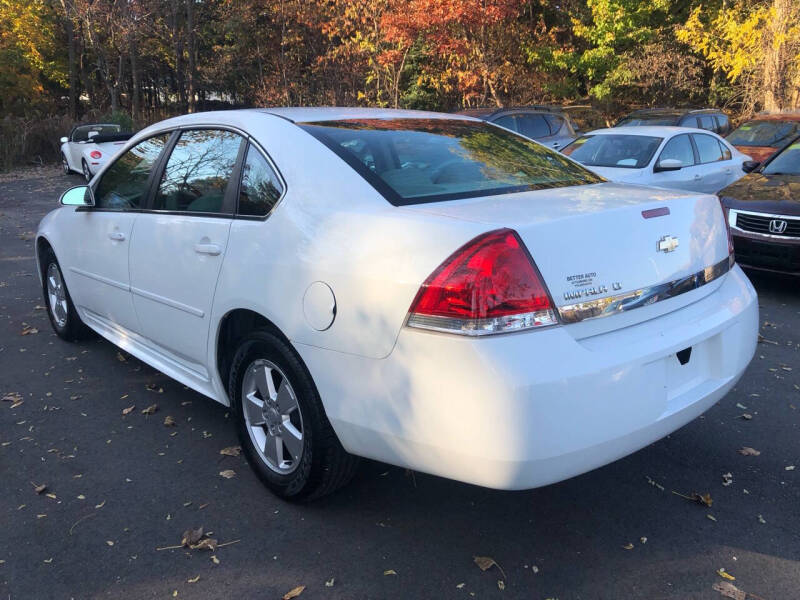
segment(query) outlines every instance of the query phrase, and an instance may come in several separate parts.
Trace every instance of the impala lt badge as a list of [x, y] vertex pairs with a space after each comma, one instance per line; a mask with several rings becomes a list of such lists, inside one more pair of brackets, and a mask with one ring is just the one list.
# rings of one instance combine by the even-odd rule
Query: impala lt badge
[[659, 241], [658, 240], [657, 250], [667, 253], [674, 251], [679, 245], [679, 242], [677, 238], [670, 235], [666, 235], [661, 237]]

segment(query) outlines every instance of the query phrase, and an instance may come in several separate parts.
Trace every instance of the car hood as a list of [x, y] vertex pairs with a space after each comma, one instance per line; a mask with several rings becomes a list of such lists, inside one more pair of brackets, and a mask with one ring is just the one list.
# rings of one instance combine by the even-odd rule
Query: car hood
[[729, 186], [720, 191], [718, 195], [726, 198], [725, 202], [728, 207], [736, 209], [761, 211], [777, 214], [800, 215], [800, 175], [765, 175], [761, 173], [751, 173]]
[[753, 161], [763, 162], [773, 154], [774, 154], [777, 148], [768, 146], [756, 146], [734, 145], [737, 150], [750, 157]]

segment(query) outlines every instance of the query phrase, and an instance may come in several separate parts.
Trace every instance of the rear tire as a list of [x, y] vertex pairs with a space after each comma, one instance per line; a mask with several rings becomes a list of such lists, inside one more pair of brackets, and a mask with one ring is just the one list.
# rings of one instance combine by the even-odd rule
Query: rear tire
[[75, 308], [68, 291], [58, 262], [52, 249], [48, 248], [43, 251], [41, 263], [43, 284], [43, 293], [48, 315], [53, 329], [58, 336], [67, 341], [73, 342], [91, 337], [93, 332], [82, 322]]
[[92, 177], [92, 175], [90, 170], [88, 164], [85, 159], [82, 159], [82, 172], [85, 179], [87, 183], [91, 181]]
[[355, 473], [358, 465], [358, 458], [347, 453], [341, 445], [326, 415], [315, 385], [305, 366], [291, 346], [267, 329], [257, 329], [241, 341], [234, 355], [229, 379], [228, 390], [236, 420], [238, 434], [245, 456], [264, 484], [276, 495], [290, 501], [308, 501], [330, 494], [347, 483]]

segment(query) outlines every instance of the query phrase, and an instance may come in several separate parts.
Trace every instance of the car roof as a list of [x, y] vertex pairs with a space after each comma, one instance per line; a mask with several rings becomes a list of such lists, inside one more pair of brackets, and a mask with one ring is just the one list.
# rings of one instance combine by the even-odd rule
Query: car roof
[[713, 132], [696, 128], [673, 126], [620, 126], [618, 127], [606, 128], [593, 130], [585, 133], [582, 135], [630, 135], [653, 136], [663, 137], [686, 133], [704, 133], [717, 135]]
[[710, 114], [725, 113], [721, 109], [709, 108], [688, 108], [684, 109], [674, 108], [650, 108], [646, 109], [640, 109], [632, 111], [628, 116], [645, 116], [649, 115], [656, 116], [681, 116], [691, 114]]
[[800, 121], [800, 111], [793, 111], [795, 112], [781, 113], [766, 113], [756, 114], [745, 122], [760, 121]]
[[341, 120], [376, 119], [411, 118], [442, 119], [469, 119], [469, 115], [454, 115], [445, 113], [413, 110], [354, 107], [277, 107], [275, 108], [266, 108], [257, 110], [284, 118], [296, 123], [301, 122], [305, 123]]
[[458, 115], [470, 116], [486, 120], [493, 116], [506, 113], [523, 112], [535, 112], [564, 114], [564, 108], [552, 105], [524, 105], [522, 106], [494, 107], [489, 107], [466, 109], [452, 113]]

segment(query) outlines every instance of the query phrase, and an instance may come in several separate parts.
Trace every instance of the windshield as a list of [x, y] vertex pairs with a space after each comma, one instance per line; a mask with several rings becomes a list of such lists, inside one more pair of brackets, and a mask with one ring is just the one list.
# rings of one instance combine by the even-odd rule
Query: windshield
[[664, 138], [648, 136], [613, 134], [607, 135], [586, 135], [575, 140], [563, 149], [563, 153], [583, 164], [588, 166], [626, 168], [643, 168], [648, 165], [655, 152]]
[[343, 159], [394, 205], [414, 204], [549, 188], [600, 183], [603, 179], [551, 150], [505, 129], [483, 122], [448, 119], [399, 118], [395, 119], [368, 119], [299, 123], [301, 127], [327, 146]]
[[742, 125], [728, 136], [727, 141], [733, 145], [742, 146], [761, 146], [778, 147], [785, 143], [799, 131], [800, 123], [796, 122], [767, 120], [753, 120]]
[[800, 140], [797, 140], [796, 142], [788, 146], [777, 155], [763, 168], [762, 173], [767, 175], [771, 174], [775, 175], [779, 174], [800, 175]]
[[623, 119], [616, 123], [615, 127], [630, 126], [674, 126], [678, 124], [679, 116], [672, 116], [654, 115], [652, 116], [630, 116]]
[[78, 142], [87, 141], [92, 138], [98, 136], [102, 136], [119, 133], [121, 130], [121, 126], [114, 124], [95, 124], [91, 125], [81, 126], [74, 128], [72, 136], [72, 142]]

